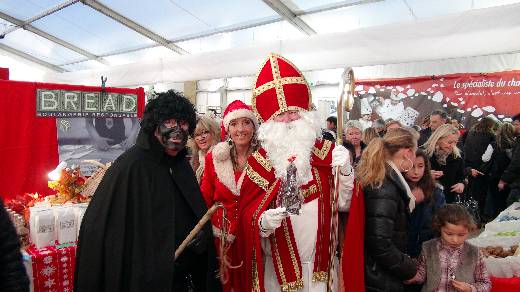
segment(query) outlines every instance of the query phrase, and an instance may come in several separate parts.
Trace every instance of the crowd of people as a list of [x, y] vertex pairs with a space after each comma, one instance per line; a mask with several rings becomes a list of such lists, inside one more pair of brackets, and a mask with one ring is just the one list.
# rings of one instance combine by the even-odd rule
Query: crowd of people
[[[444, 111], [433, 111], [422, 125], [407, 128], [395, 120], [346, 121], [342, 145], [336, 143], [337, 120], [333, 117], [327, 118], [327, 129], [322, 129], [322, 120], [312, 107], [309, 87], [300, 71], [285, 58], [271, 53], [256, 77], [251, 106], [236, 100], [227, 106], [220, 121], [208, 115], [197, 115], [193, 105], [175, 90], [161, 93], [146, 105], [137, 143], [117, 159], [104, 176], [84, 216], [79, 235], [74, 291], [402, 291], [490, 291], [491, 283], [479, 250], [465, 242], [472, 231], [520, 198], [520, 114], [501, 124], [486, 116], [468, 130], [461, 129], [460, 120], [450, 119]], [[479, 222], [458, 202], [464, 195], [477, 200], [483, 221]], [[218, 205], [210, 221], [201, 226], [197, 224], [207, 211]], [[181, 245], [184, 249], [179, 256], [174, 256]], [[290, 205], [284, 204], [284, 197], [292, 200]], [[190, 235], [187, 245], [183, 242]]]

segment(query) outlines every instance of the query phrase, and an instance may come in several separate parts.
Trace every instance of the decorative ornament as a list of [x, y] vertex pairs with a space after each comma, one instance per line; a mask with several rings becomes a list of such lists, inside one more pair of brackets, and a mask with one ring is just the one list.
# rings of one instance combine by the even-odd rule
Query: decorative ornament
[[278, 191], [276, 203], [277, 207], [285, 207], [288, 213], [294, 215], [299, 215], [301, 207], [304, 202], [304, 198], [300, 191], [296, 176], [297, 169], [294, 163], [295, 157], [294, 155], [289, 158], [289, 162], [285, 179], [281, 183], [279, 191]]

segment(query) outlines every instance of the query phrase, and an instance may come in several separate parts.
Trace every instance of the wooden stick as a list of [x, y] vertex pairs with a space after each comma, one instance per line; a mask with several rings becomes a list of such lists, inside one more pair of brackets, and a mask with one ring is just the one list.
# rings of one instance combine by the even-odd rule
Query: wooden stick
[[215, 203], [205, 214], [199, 221], [197, 224], [191, 231], [178, 248], [176, 249], [175, 254], [174, 260], [175, 260], [180, 256], [186, 247], [194, 238], [197, 234], [204, 226], [210, 219], [213, 214], [215, 213], [218, 208], [224, 208], [224, 206], [220, 203]]

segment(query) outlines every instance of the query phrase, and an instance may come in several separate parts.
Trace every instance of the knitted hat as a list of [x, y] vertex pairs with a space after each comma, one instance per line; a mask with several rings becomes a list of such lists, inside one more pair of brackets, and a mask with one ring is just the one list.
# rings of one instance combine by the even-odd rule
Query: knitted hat
[[240, 118], [244, 118], [242, 117], [248, 118], [252, 121], [255, 127], [255, 130], [258, 129], [258, 122], [256, 118], [251, 109], [252, 108], [239, 100], [235, 100], [227, 106], [223, 114], [223, 117], [221, 125], [221, 140], [224, 141], [227, 133], [230, 122], [235, 119]]

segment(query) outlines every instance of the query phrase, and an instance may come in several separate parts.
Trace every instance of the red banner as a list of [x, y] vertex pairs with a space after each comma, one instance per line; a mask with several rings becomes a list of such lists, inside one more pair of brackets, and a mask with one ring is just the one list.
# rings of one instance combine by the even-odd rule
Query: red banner
[[357, 95], [352, 118], [357, 119], [362, 114], [371, 113], [371, 118], [390, 118], [397, 119], [409, 125], [420, 124], [424, 116], [436, 109], [443, 109], [452, 117], [461, 117], [463, 124], [467, 127], [483, 117], [490, 116], [501, 121], [510, 121], [510, 117], [520, 112], [520, 70], [494, 73], [480, 74], [457, 74], [390, 79], [366, 80], [357, 80], [356, 85]]
[[[101, 92], [101, 87], [79, 86], [28, 82], [6, 81], [0, 80], [0, 193], [0, 197], [8, 199], [27, 192], [37, 192], [50, 195], [51, 191], [47, 186], [47, 173], [53, 170], [58, 165], [58, 147], [56, 123], [56, 118], [36, 118], [36, 95], [37, 89], [75, 90], [80, 91]], [[144, 107], [144, 92], [143, 88], [134, 89], [106, 88], [106, 92], [138, 94], [138, 115], [142, 114]]]

